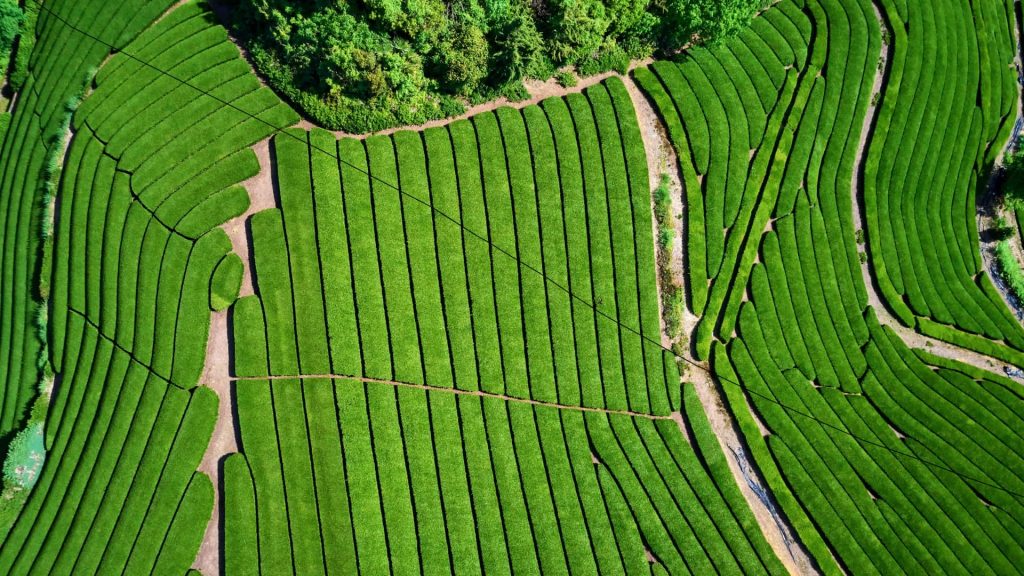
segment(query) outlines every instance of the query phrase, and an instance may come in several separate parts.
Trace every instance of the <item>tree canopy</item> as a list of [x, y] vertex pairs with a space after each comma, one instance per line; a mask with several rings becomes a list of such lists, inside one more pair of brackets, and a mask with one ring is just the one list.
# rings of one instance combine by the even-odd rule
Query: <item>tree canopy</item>
[[456, 114], [467, 104], [503, 96], [522, 96], [524, 78], [548, 79], [560, 68], [571, 66], [584, 75], [627, 66], [630, 60], [675, 50], [695, 40], [713, 43], [744, 25], [766, 0], [355, 0], [348, 2], [336, 0], [236, 0], [235, 30], [245, 42], [258, 68], [271, 84], [322, 125], [359, 133]]
[[1024, 208], [1024, 149], [1018, 149], [1007, 155], [1004, 162], [1004, 166], [1005, 182], [1003, 188], [1005, 204], [1012, 209], [1017, 209]]

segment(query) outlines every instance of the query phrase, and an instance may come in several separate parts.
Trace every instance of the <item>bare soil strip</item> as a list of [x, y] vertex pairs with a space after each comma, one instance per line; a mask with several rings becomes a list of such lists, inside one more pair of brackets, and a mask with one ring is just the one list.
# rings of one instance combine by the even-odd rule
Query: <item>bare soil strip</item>
[[[466, 108], [465, 112], [457, 116], [434, 120], [420, 124], [392, 128], [371, 133], [355, 134], [339, 130], [329, 131], [339, 138], [365, 139], [371, 136], [388, 135], [401, 131], [419, 131], [430, 128], [443, 126], [503, 107], [519, 109], [539, 103], [543, 100], [552, 97], [560, 97], [580, 92], [609, 78], [616, 76], [624, 80], [628, 79], [628, 75], [623, 75], [613, 70], [596, 75], [577, 79], [576, 86], [566, 88], [561, 86], [553, 78], [546, 81], [526, 80], [524, 84], [530, 97], [524, 100], [516, 101], [501, 98]], [[647, 59], [630, 62], [629, 70], [649, 65], [654, 59]], [[307, 119], [303, 119], [295, 126], [306, 129], [313, 129], [319, 127]]]
[[[200, 549], [193, 566], [207, 576], [220, 575], [220, 508], [221, 492], [219, 472], [222, 459], [227, 455], [238, 451], [233, 413], [232, 380], [230, 373], [230, 348], [227, 311], [212, 312], [204, 369], [200, 382], [214, 390], [218, 396], [218, 418], [209, 444], [199, 467], [199, 471], [206, 473], [214, 484], [214, 504], [212, 517], [207, 527]], [[230, 239], [233, 251], [240, 256], [243, 263], [243, 276], [240, 297], [254, 294], [250, 257], [250, 246], [246, 222], [251, 215], [262, 210], [276, 207], [275, 195], [270, 154], [270, 141], [266, 139], [252, 146], [260, 165], [260, 173], [241, 184], [247, 189], [251, 204], [244, 214], [230, 220], [221, 226]]]
[[[651, 196], [651, 217], [655, 254], [659, 253], [659, 226], [655, 212], [655, 202], [653, 192], [659, 185], [661, 174], [669, 175], [671, 208], [669, 217], [676, 232], [676, 241], [672, 241], [672, 250], [669, 259], [668, 275], [673, 283], [685, 289], [686, 276], [683, 265], [683, 242], [684, 223], [681, 217], [684, 210], [682, 199], [682, 188], [675, 150], [657, 113], [631, 77], [627, 76], [622, 79], [632, 101], [645, 147]], [[664, 312], [660, 313], [659, 318], [662, 346], [671, 350], [674, 340], [666, 331]], [[660, 297], [666, 293], [660, 270], [655, 276]], [[692, 327], [684, 325], [684, 334], [689, 334]], [[659, 297], [659, 307], [665, 302]]]
[[228, 454], [238, 451], [235, 432], [230, 389], [227, 317], [226, 311], [212, 313], [210, 332], [207, 349], [207, 358], [201, 382], [215, 391], [218, 396], [218, 414], [213, 433], [198, 470], [208, 475], [214, 485], [214, 502], [211, 520], [208, 524], [202, 543], [193, 566], [205, 575], [210, 576], [220, 573], [220, 506], [221, 496], [219, 471], [221, 460]]
[[240, 184], [247, 189], [250, 199], [250, 206], [243, 214], [225, 223], [222, 227], [228, 235], [232, 243], [234, 252], [238, 254], [243, 263], [243, 277], [239, 296], [242, 297], [255, 294], [255, 290], [252, 278], [250, 250], [247, 228], [247, 222], [250, 216], [261, 210], [277, 208], [272, 171], [270, 149], [270, 139], [266, 139], [253, 146], [253, 150], [258, 158], [260, 170], [257, 175]]
[[[790, 574], [799, 575], [812, 575], [818, 573], [812, 561], [792, 528], [780, 513], [774, 497], [757, 470], [750, 462], [744, 442], [709, 373], [699, 370], [688, 378], [693, 384], [712, 429], [725, 456], [736, 483], [753, 513], [768, 543]], [[755, 416], [755, 422], [761, 423]]]

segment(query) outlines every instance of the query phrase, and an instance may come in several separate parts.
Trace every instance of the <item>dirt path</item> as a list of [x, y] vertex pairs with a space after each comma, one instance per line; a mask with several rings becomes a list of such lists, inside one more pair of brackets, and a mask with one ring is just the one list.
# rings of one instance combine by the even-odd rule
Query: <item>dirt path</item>
[[257, 175], [241, 183], [248, 191], [250, 199], [250, 206], [242, 215], [230, 220], [222, 226], [231, 240], [233, 249], [240, 257], [243, 263], [243, 277], [239, 295], [242, 297], [255, 294], [255, 289], [252, 279], [250, 245], [246, 226], [250, 216], [260, 211], [277, 207], [272, 176], [272, 166], [270, 150], [270, 138], [256, 144], [253, 148], [259, 162], [260, 170]]
[[[851, 183], [853, 222], [860, 234], [866, 235], [868, 229], [866, 219], [861, 207], [862, 173], [864, 166], [864, 157], [877, 113], [877, 100], [882, 88], [890, 56], [891, 49], [883, 40], [880, 56], [880, 64], [876, 70], [867, 112], [862, 124], [854, 165], [853, 177]], [[883, 324], [889, 325], [896, 320], [888, 312], [876, 289], [871, 272], [870, 263], [866, 257], [861, 256], [861, 271], [868, 298], [868, 304], [876, 309], [876, 313]], [[887, 25], [878, 7], [872, 3], [875, 16], [884, 31]], [[857, 246], [858, 254], [866, 254], [867, 246], [866, 242]]]
[[[749, 465], [741, 467], [740, 458], [746, 459], [744, 445], [728, 411], [724, 406], [707, 368], [681, 371], [681, 376], [695, 386], [702, 405], [736, 482], [773, 551], [791, 574], [815, 574], [813, 564], [795, 537], [794, 531], [781, 520], [772, 497], [757, 473]], [[686, 298], [688, 288], [684, 271], [685, 209], [682, 180], [675, 150], [660, 119], [648, 100], [642, 94], [630, 77], [623, 80], [633, 102], [645, 146], [651, 191], [659, 185], [660, 175], [664, 173], [669, 175], [672, 202], [670, 218], [675, 230], [675, 235], [666, 276], [675, 284], [683, 289]], [[683, 334], [691, 335], [699, 319], [684, 306]], [[665, 331], [664, 315], [660, 313], [662, 345], [671, 349], [673, 340]], [[689, 442], [683, 415], [676, 411], [672, 416], [684, 437]], [[652, 195], [652, 224], [654, 228], [655, 250], [658, 251], [658, 224], [653, 213], [653, 199]], [[687, 363], [700, 366], [689, 347], [684, 345]], [[659, 294], [664, 294], [661, 273], [657, 274]]]
[[[212, 312], [204, 369], [200, 382], [214, 390], [218, 396], [218, 416], [211, 439], [198, 470], [208, 475], [214, 486], [214, 508], [201, 545], [193, 566], [206, 576], [220, 575], [220, 509], [221, 491], [219, 471], [222, 459], [227, 455], [238, 451], [237, 438], [233, 414], [232, 381], [230, 374], [230, 348], [227, 311]], [[270, 142], [268, 138], [252, 147], [259, 161], [260, 173], [242, 183], [249, 193], [250, 205], [246, 212], [222, 225], [232, 244], [232, 250], [241, 257], [243, 264], [243, 278], [240, 296], [253, 295], [249, 239], [247, 233], [246, 222], [251, 215], [264, 209], [276, 207], [271, 168]]]
[[[562, 87], [553, 78], [546, 81], [526, 80], [524, 84], [530, 97], [524, 100], [516, 101], [501, 98], [478, 105], [467, 107], [464, 113], [459, 115], [431, 121], [416, 125], [402, 126], [370, 133], [356, 134], [338, 130], [329, 131], [338, 138], [347, 138], [364, 139], [370, 136], [387, 135], [402, 131], [419, 131], [434, 127], [445, 126], [454, 122], [504, 107], [519, 109], [539, 103], [547, 98], [558, 97], [580, 92], [611, 77], [618, 77], [626, 81], [629, 77], [613, 70], [596, 75], [577, 79], [577, 84], [572, 87]], [[631, 62], [629, 69], [646, 66], [653, 62], [652, 57]], [[307, 130], [320, 127], [304, 117], [296, 126]]]
[[218, 397], [218, 414], [212, 436], [198, 469], [210, 478], [214, 487], [214, 502], [212, 515], [196, 558], [192, 566], [207, 576], [212, 576], [220, 573], [220, 526], [221, 510], [220, 464], [223, 457], [238, 450], [236, 440], [231, 398], [231, 381], [229, 377], [227, 311], [212, 313], [206, 360], [201, 381], [203, 386], [209, 387], [215, 391]]
[[[750, 466], [744, 442], [709, 373], [697, 369], [690, 377], [698, 396], [738, 487], [746, 500], [768, 543], [790, 574], [809, 575], [818, 573], [813, 562], [799, 541], [794, 530], [783, 520], [773, 496], [763, 480], [754, 468]], [[763, 436], [768, 433], [752, 410], [755, 422], [761, 427]]]

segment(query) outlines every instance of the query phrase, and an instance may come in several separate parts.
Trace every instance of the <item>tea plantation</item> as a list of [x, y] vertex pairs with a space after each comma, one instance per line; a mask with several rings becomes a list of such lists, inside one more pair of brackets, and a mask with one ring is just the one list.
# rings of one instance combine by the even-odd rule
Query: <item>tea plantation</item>
[[[0, 574], [430, 574], [1016, 574], [1024, 563], [1024, 393], [1024, 326], [984, 260], [978, 212], [1020, 114], [1018, 8], [1009, 0], [780, 0], [731, 37], [556, 90], [520, 104], [485, 105], [457, 119], [365, 136], [314, 128], [262, 82], [223, 25], [231, 7], [192, 0], [26, 0], [22, 33], [13, 48], [0, 130], [0, 454], [5, 458], [0, 508]], [[658, 230], [651, 189], [673, 181], [669, 242]], [[672, 281], [685, 292], [684, 314], [664, 302]], [[678, 340], [665, 326], [681, 323], [686, 333]]]

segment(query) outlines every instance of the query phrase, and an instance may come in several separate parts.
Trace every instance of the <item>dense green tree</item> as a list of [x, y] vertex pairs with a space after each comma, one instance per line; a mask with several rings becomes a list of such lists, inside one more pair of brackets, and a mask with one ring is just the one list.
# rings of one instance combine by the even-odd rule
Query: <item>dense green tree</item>
[[616, 39], [617, 43], [630, 58], [642, 58], [650, 55], [655, 46], [656, 31], [661, 20], [650, 11], [650, 0], [610, 0], [606, 3], [608, 16], [611, 20], [608, 37]]
[[508, 9], [492, 16], [492, 35], [493, 53], [492, 64], [494, 77], [505, 82], [517, 81], [527, 76], [536, 65], [540, 58], [543, 45], [543, 38], [537, 28], [531, 13], [522, 4], [514, 4]]
[[475, 102], [503, 95], [514, 97], [525, 93], [520, 80], [530, 78], [548, 79], [562, 66], [573, 66], [578, 74], [587, 75], [611, 69], [625, 70], [630, 60], [649, 56], [657, 49], [678, 48], [694, 39], [715, 40], [741, 27], [765, 0], [227, 0], [236, 4], [237, 12], [231, 19], [266, 80], [318, 122], [332, 128], [361, 132], [423, 121], [462, 111], [464, 102]]
[[24, 21], [24, 14], [15, 0], [0, 0], [0, 64], [6, 68], [7, 63], [14, 40], [20, 32]]
[[731, 34], [747, 24], [756, 11], [766, 4], [765, 0], [665, 0], [660, 12], [661, 24], [659, 35], [659, 44], [662, 49], [673, 50], [695, 41], [714, 42]]
[[574, 64], [597, 53], [602, 44], [610, 22], [606, 16], [605, 5], [599, 0], [552, 0], [547, 4], [551, 11], [550, 17], [546, 19], [549, 34], [547, 44], [549, 53], [554, 61], [559, 64]]
[[439, 41], [434, 64], [442, 89], [448, 92], [468, 97], [479, 89], [488, 72], [489, 45], [482, 28], [474, 23], [461, 19], [449, 25], [446, 34]]

